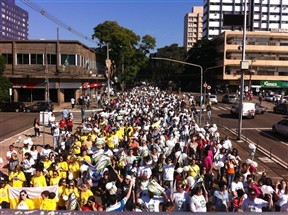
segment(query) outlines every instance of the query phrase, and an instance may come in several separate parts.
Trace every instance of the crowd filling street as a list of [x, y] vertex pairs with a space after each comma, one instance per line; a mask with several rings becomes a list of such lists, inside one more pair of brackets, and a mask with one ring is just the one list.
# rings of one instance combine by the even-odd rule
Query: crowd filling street
[[[11, 208], [10, 188], [20, 188], [16, 201], [16, 209], [103, 211], [111, 212], [115, 211], [157, 212], [161, 211], [202, 212], [248, 212], [277, 211], [288, 212], [288, 189], [286, 180], [272, 181], [270, 177], [264, 173], [260, 175], [256, 173], [258, 164], [254, 161], [253, 151], [257, 148], [252, 144], [248, 145], [252, 152], [250, 157], [240, 157], [228, 136], [221, 136], [217, 124], [211, 124], [211, 104], [204, 104], [207, 111], [206, 121], [200, 124], [198, 107], [193, 96], [188, 94], [180, 96], [162, 91], [152, 86], [143, 86], [134, 88], [128, 92], [117, 93], [103, 110], [98, 112], [86, 112], [85, 102], [81, 106], [82, 122], [79, 126], [74, 123], [73, 112], [66, 108], [62, 112], [62, 119], [57, 121], [54, 113], [50, 112], [48, 118], [51, 135], [51, 141], [40, 148], [33, 144], [33, 139], [41, 136], [39, 121], [36, 117], [34, 121], [35, 137], [17, 141], [24, 145], [16, 148], [12, 142], [5, 157], [1, 158], [0, 204], [2, 208]], [[38, 205], [31, 197], [34, 187], [41, 190], [41, 200]], [[51, 191], [50, 186], [58, 186], [57, 191]]]

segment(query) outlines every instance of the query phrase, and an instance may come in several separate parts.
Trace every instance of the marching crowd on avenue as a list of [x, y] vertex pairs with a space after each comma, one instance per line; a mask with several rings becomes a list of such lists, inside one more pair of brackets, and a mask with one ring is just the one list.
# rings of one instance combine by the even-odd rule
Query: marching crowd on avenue
[[[221, 136], [219, 129], [216, 124], [211, 123], [211, 107], [208, 103], [209, 116], [206, 121], [200, 125], [199, 116], [194, 97], [188, 94], [178, 95], [168, 93], [155, 87], [147, 85], [133, 88], [128, 92], [117, 93], [110, 103], [102, 111], [85, 113], [85, 105], [81, 108], [82, 114], [82, 123], [78, 126], [73, 121], [73, 112], [65, 108], [62, 112], [62, 118], [59, 122], [51, 111], [48, 118], [52, 136], [51, 143], [47, 144], [42, 148], [33, 144], [33, 138], [19, 140], [24, 146], [16, 148], [14, 144], [10, 145], [5, 158], [1, 159], [0, 202], [1, 208], [11, 208], [12, 198], [8, 189], [21, 188], [16, 201], [16, 209], [103, 211], [111, 212], [116, 211], [157, 212], [161, 211], [202, 212], [251, 212], [274, 211], [288, 212], [288, 192], [287, 181], [281, 180], [273, 182], [269, 175], [256, 173], [258, 164], [253, 160], [253, 155], [249, 157], [240, 157], [237, 150], [228, 136]], [[36, 204], [31, 195], [35, 187], [42, 190], [39, 204]], [[38, 119], [33, 122], [36, 137], [40, 136]], [[57, 192], [51, 191], [50, 186], [57, 186]], [[253, 154], [256, 149], [252, 143], [251, 148]]]

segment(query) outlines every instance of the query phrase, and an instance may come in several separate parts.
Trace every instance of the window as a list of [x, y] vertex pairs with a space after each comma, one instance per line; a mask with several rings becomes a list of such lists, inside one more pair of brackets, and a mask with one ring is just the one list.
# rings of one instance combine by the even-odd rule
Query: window
[[50, 65], [56, 65], [57, 63], [57, 59], [56, 54], [47, 54], [47, 64]]
[[6, 61], [6, 64], [13, 64], [13, 56], [14, 55], [10, 54], [3, 53], [2, 56], [5, 57]]
[[75, 55], [63, 54], [61, 54], [61, 65], [66, 65], [64, 64], [69, 65], [76, 65], [75, 62], [76, 64], [75, 59], [76, 59]]
[[43, 65], [43, 54], [31, 54], [31, 64]]
[[17, 63], [18, 65], [22, 64], [26, 64], [29, 65], [29, 54], [17, 54]]

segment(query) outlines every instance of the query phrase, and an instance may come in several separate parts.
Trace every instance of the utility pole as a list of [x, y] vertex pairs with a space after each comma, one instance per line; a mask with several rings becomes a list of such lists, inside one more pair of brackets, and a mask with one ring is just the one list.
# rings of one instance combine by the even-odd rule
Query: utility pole
[[47, 50], [45, 47], [45, 101], [48, 102], [50, 101], [49, 84], [49, 80], [48, 67], [47, 54]]
[[240, 63], [241, 74], [240, 89], [240, 97], [239, 112], [238, 131], [237, 139], [240, 140], [241, 140], [242, 125], [242, 121], [243, 103], [244, 83], [244, 71], [249, 69], [249, 62], [245, 60], [246, 38], [246, 31], [247, 13], [247, 0], [245, 0], [244, 3], [244, 19], [243, 32], [242, 51], [242, 59]]
[[107, 82], [108, 94], [107, 92], [108, 98], [109, 103], [110, 101], [110, 76], [111, 62], [109, 58], [109, 44], [108, 42], [106, 48], [108, 49], [106, 50], [107, 54], [106, 64], [107, 70]]

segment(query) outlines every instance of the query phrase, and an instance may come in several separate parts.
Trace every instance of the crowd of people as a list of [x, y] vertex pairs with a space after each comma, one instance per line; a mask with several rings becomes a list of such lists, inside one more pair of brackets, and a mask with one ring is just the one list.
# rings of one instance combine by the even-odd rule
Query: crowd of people
[[[63, 110], [62, 122], [57, 122], [52, 112], [49, 117], [53, 141], [45, 146], [40, 150], [34, 145], [32, 139], [26, 139], [22, 148], [17, 149], [11, 144], [6, 155], [6, 166], [8, 170], [8, 176], [1, 171], [0, 203], [2, 208], [10, 208], [9, 201], [9, 187], [22, 188], [16, 208], [23, 209], [102, 211], [136, 211], [157, 212], [161, 211], [224, 212], [232, 211], [239, 212], [283, 211], [288, 212], [288, 192], [287, 181], [283, 180], [274, 182], [264, 173], [260, 175], [257, 172], [257, 164], [252, 157], [241, 159], [228, 136], [221, 137], [216, 124], [211, 123], [211, 118], [200, 127], [193, 97], [187, 94], [181, 96], [167, 93], [151, 86], [140, 86], [128, 92], [118, 93], [103, 111], [94, 113], [82, 119], [82, 123], [76, 128], [68, 124], [69, 120], [73, 120], [73, 114], [67, 110]], [[29, 187], [40, 187], [45, 189], [41, 194], [42, 200], [40, 207], [36, 208], [25, 189]], [[57, 193], [50, 191], [48, 186], [58, 186]]]

